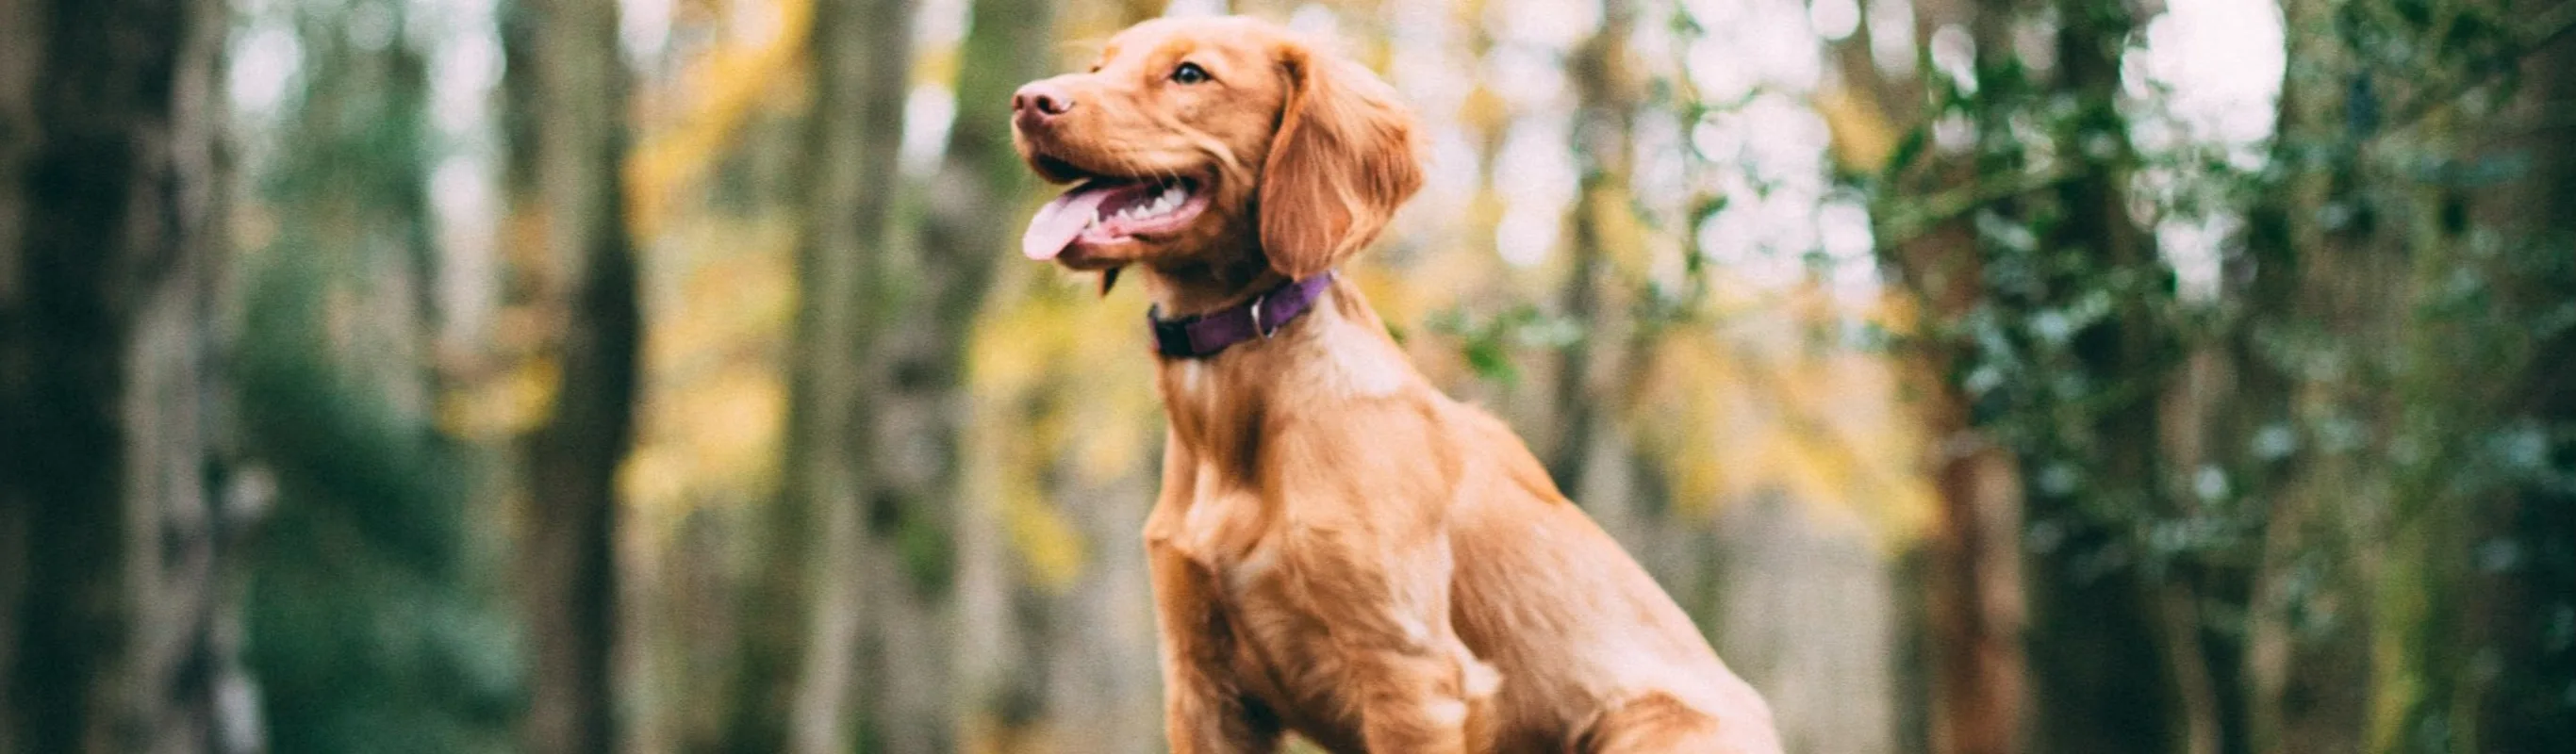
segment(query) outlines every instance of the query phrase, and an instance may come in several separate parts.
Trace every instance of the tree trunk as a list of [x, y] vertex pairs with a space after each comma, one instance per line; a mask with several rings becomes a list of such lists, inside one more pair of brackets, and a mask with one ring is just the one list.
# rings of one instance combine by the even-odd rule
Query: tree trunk
[[[2024, 637], [2026, 622], [2020, 547], [2023, 498], [2019, 469], [2012, 454], [1969, 423], [1968, 400], [1952, 381], [1935, 379], [1955, 369], [1952, 358], [1928, 354], [1916, 360], [1917, 384], [1941, 385], [1920, 400], [1938, 509], [1934, 530], [1925, 546], [1929, 562], [1923, 607], [1928, 657], [1931, 750], [1948, 754], [2009, 754], [2022, 751], [2027, 677]], [[1928, 239], [1916, 245], [1936, 248], [1953, 242], [1964, 248], [1965, 239]]]
[[2179, 679], [2198, 676], [2199, 657], [2177, 658], [2191, 636], [2171, 636], [2153, 574], [2170, 556], [2142, 549], [2144, 524], [2175, 515], [2167, 496], [2158, 397], [2168, 390], [2174, 369], [2173, 342], [2158, 305], [2172, 296], [2171, 280], [2146, 233], [2129, 218], [2127, 188], [2137, 158], [2117, 108], [2121, 51], [2132, 28], [2126, 7], [2089, 0], [2062, 0], [2057, 6], [2057, 84], [2047, 93], [2061, 93], [2077, 109], [2059, 143], [2088, 151], [2088, 170], [2028, 207], [2020, 221], [2052, 230], [2039, 241], [2040, 284], [1998, 296], [2016, 317], [2045, 318], [2079, 305], [2081, 294], [2108, 294], [2112, 311], [2056, 345], [2033, 336], [2043, 370], [2079, 369], [2090, 395], [2071, 399], [2038, 379], [2016, 387], [2022, 425], [2038, 434], [2022, 454], [2031, 530], [2055, 533], [2030, 547], [2031, 662], [2039, 750], [2071, 752], [2214, 751], [2214, 729], [2187, 715]]
[[[2541, 35], [2540, 47], [2518, 63], [2530, 77], [2499, 88], [2511, 96], [2491, 104], [2463, 95], [2435, 103], [2422, 124], [2409, 124], [2421, 143], [2443, 150], [2445, 174], [2466, 176], [2485, 165], [2526, 164], [2501, 181], [2445, 180], [2409, 185], [2407, 299], [2397, 391], [2397, 439], [2426, 457], [2418, 462], [2397, 454], [2401, 491], [2391, 512], [2373, 625], [2376, 668], [2369, 745], [2375, 751], [2545, 751], [2564, 748], [2576, 726], [2567, 690], [2576, 655], [2566, 636], [2576, 608], [2576, 499], [2565, 476], [2576, 456], [2576, 322], [2569, 318], [2569, 291], [2576, 290], [2576, 220], [2568, 189], [2576, 186], [2576, 120], [2568, 117], [2576, 43]], [[2576, 6], [2561, 3], [2531, 26], [2561, 34], [2576, 21]]]
[[[1008, 150], [1007, 119], [993, 113], [1021, 80], [998, 62], [1008, 57], [982, 57], [959, 82], [958, 111], [939, 181], [929, 187], [934, 218], [917, 243], [902, 243], [880, 233], [861, 247], [868, 396], [858, 420], [869, 453], [861, 457], [860, 502], [868, 545], [862, 567], [870, 606], [861, 694], [871, 740], [889, 754], [931, 754], [956, 750], [969, 711], [984, 700], [968, 700], [958, 672], [960, 616], [957, 598], [961, 548], [960, 451], [965, 418], [963, 351], [995, 259], [1007, 253], [1008, 225], [987, 216], [968, 220], [966, 213], [991, 212], [1009, 179], [999, 168], [997, 150]], [[869, 55], [864, 75], [853, 80], [866, 95], [859, 134], [900, 134], [907, 81], [911, 1], [872, 0], [847, 17], [869, 29], [892, 29], [851, 53]], [[1044, 39], [1013, 38], [1010, 28], [995, 28], [991, 7], [982, 7], [972, 19], [986, 25], [984, 45], [1027, 44], [1044, 50]], [[883, 187], [899, 185], [890, 152], [863, 156], [862, 165], [883, 165]], [[873, 201], [898, 205], [906, 194], [888, 191]]]
[[[1582, 333], [1559, 350], [1554, 379], [1555, 443], [1548, 460], [1552, 477], [1568, 491], [1587, 491], [1586, 476], [1594, 472], [1592, 456], [1604, 409], [1615, 405], [1615, 396], [1607, 396], [1595, 362], [1624, 353], [1624, 332], [1613, 332], [1610, 326], [1622, 319], [1604, 298], [1603, 277], [1613, 263], [1606, 225], [1611, 214], [1629, 212], [1630, 138], [1638, 84], [1632, 81], [1627, 38], [1635, 13], [1626, 0], [1605, 0], [1601, 28], [1574, 52], [1567, 66], [1577, 94], [1573, 149], [1579, 166], [1580, 184], [1571, 217], [1570, 259], [1563, 300], [1564, 315], [1577, 323]], [[1629, 516], [1627, 501], [1592, 500], [1577, 496], [1589, 508], [1611, 507], [1612, 518]], [[1629, 458], [1611, 459], [1599, 471], [1627, 470]], [[1618, 533], [1618, 520], [1604, 523]]]
[[226, 402], [217, 301], [225, 255], [220, 57], [228, 15], [218, 0], [0, 1], [0, 90], [0, 415], [0, 570], [0, 673], [0, 751], [246, 751], [258, 748], [255, 720], [231, 702], [252, 693], [237, 660], [236, 591], [225, 577], [231, 537], [246, 522], [225, 494], [236, 464], [220, 433]]
[[[1902, 365], [1910, 383], [1930, 386], [1910, 407], [1926, 439], [1925, 471], [1932, 480], [1937, 512], [1921, 554], [1926, 565], [1920, 606], [1927, 715], [1923, 732], [1926, 750], [1948, 754], [2011, 754], [2022, 751], [2029, 706], [2022, 540], [2025, 495], [2020, 465], [2012, 450], [1980, 426], [1973, 398], [1961, 387], [1975, 355], [1972, 348], [1945, 331], [1964, 320], [1988, 293], [1976, 237], [1965, 219], [1954, 219], [1881, 249], [1881, 258], [1920, 311], [1921, 322]], [[1952, 24], [1972, 24], [1990, 37], [2007, 25], [1985, 17], [2009, 14], [2008, 4], [1934, 1], [1917, 5], [1916, 44], [1927, 44], [1931, 30]], [[1879, 83], [1852, 93], [1868, 92], [1875, 111], [1913, 114], [1892, 106], [1921, 99], [1923, 91], [1912, 82], [1889, 82], [1878, 78], [1871, 61], [1856, 55], [1842, 58], [1848, 81]], [[1927, 172], [1954, 182], [1976, 180], [1977, 170], [1966, 159], [1944, 158]], [[1978, 50], [1994, 49], [1999, 40], [1979, 39]], [[1904, 125], [1926, 135], [1929, 125], [1918, 121]]]
[[[970, 494], [962, 476], [969, 421], [965, 352], [998, 260], [1010, 259], [1011, 225], [994, 217], [997, 208], [1018, 207], [1031, 182], [1012, 142], [1010, 100], [1019, 85], [1052, 73], [1053, 6], [1041, 0], [974, 0], [960, 59], [980, 61], [961, 70], [956, 87], [956, 114], [939, 172], [925, 187], [927, 207], [919, 252], [910, 263], [921, 272], [918, 286], [895, 315], [894, 335], [883, 344], [896, 370], [892, 400], [918, 405], [917, 427], [887, 426], [881, 431], [907, 433], [916, 451], [878, 455], [887, 462], [908, 454], [928, 467], [920, 470], [884, 469], [871, 479], [910, 479], [913, 489], [900, 497], [945, 522], [956, 552], [955, 615], [960, 628], [950, 675], [959, 686], [954, 695], [966, 730], [994, 738], [967, 742], [971, 747], [1007, 739], [1038, 720], [1037, 703], [1045, 694], [1044, 654], [1075, 639], [1063, 636], [1042, 644], [1024, 638], [1046, 633], [1046, 625], [1025, 625], [1019, 604], [1041, 605], [1044, 595], [1022, 591], [1010, 552], [1006, 516], [996, 494]], [[899, 435], [879, 434], [882, 441], [897, 442]]]
[[[2256, 494], [2266, 499], [2260, 549], [2254, 562], [2245, 653], [2250, 744], [2261, 751], [2346, 752], [2362, 751], [2372, 678], [2372, 577], [2379, 520], [2384, 518], [2395, 478], [2368, 451], [2386, 434], [2386, 354], [2395, 350], [2391, 301], [2398, 295], [2395, 251], [2373, 231], [2379, 214], [2355, 184], [2360, 138], [2350, 117], [2354, 87], [2355, 55], [2331, 34], [2337, 7], [2334, 3], [2299, 0], [2283, 4], [2290, 59], [2308, 61], [2284, 72], [2275, 158], [2288, 173], [2250, 214], [2249, 329], [2245, 337], [2248, 402], [2262, 412], [2266, 426], [2251, 435]], [[2322, 221], [2331, 206], [2346, 208], [2355, 221], [2332, 226]], [[2328, 427], [2344, 427], [2345, 440], [2326, 437]], [[2338, 342], [2320, 342], [2317, 333], [2335, 333]]]
[[562, 285], [539, 293], [560, 328], [551, 358], [559, 367], [551, 412], [526, 442], [524, 463], [529, 482], [522, 578], [533, 650], [527, 744], [532, 750], [562, 754], [618, 751], [614, 665], [618, 584], [615, 557], [618, 509], [614, 477], [630, 445], [640, 337], [636, 260], [625, 222], [622, 165], [627, 143], [627, 73], [619, 46], [617, 5], [586, 0], [521, 0], [516, 33], [505, 34], [505, 43], [526, 46], [512, 54], [511, 76], [525, 76], [540, 115], [526, 121], [529, 141], [513, 144], [533, 171], [532, 213], [540, 213], [542, 253], [534, 255]]
[[[803, 285], [791, 382], [789, 490], [774, 533], [789, 538], [791, 526], [807, 528], [807, 562], [775, 565], [802, 569], [808, 603], [801, 675], [796, 679], [789, 739], [792, 750], [812, 753], [848, 751], [855, 745], [898, 754], [949, 749], [953, 729], [944, 640], [949, 631], [923, 603], [883, 582], [899, 580], [893, 571], [912, 561], [945, 567], [945, 532], [922, 529], [924, 547], [891, 551], [871, 531], [896, 531], [900, 507], [878, 496], [880, 457], [893, 449], [881, 444], [876, 401], [892, 387], [878, 349], [878, 323], [895, 311], [887, 298], [904, 289], [889, 276], [911, 272], [891, 262], [890, 239], [909, 62], [912, 4], [906, 0], [817, 0], [812, 30], [813, 90], [808, 125], [815, 168], [806, 187], [806, 230], [798, 252]], [[869, 650], [889, 642], [903, 644], [880, 655]]]
[[[855, 310], [858, 300], [858, 257], [837, 234], [848, 222], [876, 228], [875, 205], [832, 206], [848, 198], [830, 194], [825, 188], [865, 182], [845, 174], [855, 168], [854, 143], [827, 138], [823, 132], [827, 120], [846, 117], [847, 106], [816, 100], [805, 115], [807, 132], [793, 137], [812, 159], [796, 198], [803, 202], [804, 234], [796, 250], [797, 302], [785, 371], [789, 386], [780, 491], [759, 520], [751, 570], [739, 619], [742, 646], [726, 737], [728, 750], [744, 754], [796, 751], [846, 751], [847, 695], [857, 607], [851, 548], [856, 547], [854, 457], [850, 430], [859, 384], [860, 355]], [[826, 74], [818, 59], [813, 76], [818, 84]], [[813, 44], [819, 53], [822, 42], [818, 26]]]
[[[2555, 485], [2542, 477], [2517, 480], [2481, 524], [2506, 538], [2522, 558], [2481, 590], [2483, 598], [2475, 607], [2484, 624], [2477, 639], [2496, 648], [2500, 673], [2483, 695], [2474, 724], [2477, 744], [2491, 751], [2544, 751], [2576, 740], [2576, 714], [2566, 702], [2567, 679], [2576, 678], [2576, 644], [2566, 640], [2566, 616], [2576, 615], [2576, 494], [2563, 480]], [[2521, 200], [2514, 215], [2537, 220], [2536, 248], [2525, 252], [2535, 264], [2511, 282], [2513, 307], [2535, 313], [2565, 307], [2569, 291], [2576, 291], [2576, 109], [2576, 42], [2563, 38], [2539, 51], [2525, 66], [2524, 110], [2537, 124], [2524, 141], [2537, 151], [2536, 174], [2518, 186]], [[2576, 442], [2566, 434], [2576, 421], [2576, 328], [2562, 322], [2533, 341], [2504, 413], [2510, 422], [2562, 432], [2541, 455], [2563, 469], [2576, 460]]]

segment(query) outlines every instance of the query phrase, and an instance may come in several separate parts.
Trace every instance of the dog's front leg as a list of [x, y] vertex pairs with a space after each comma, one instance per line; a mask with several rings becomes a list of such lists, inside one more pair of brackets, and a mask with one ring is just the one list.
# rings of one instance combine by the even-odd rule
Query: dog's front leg
[[1209, 581], [1203, 568], [1179, 553], [1156, 548], [1148, 553], [1157, 606], [1165, 696], [1167, 739], [1173, 754], [1270, 754], [1279, 750], [1281, 733], [1276, 716], [1245, 696], [1234, 681], [1225, 653], [1233, 637], [1221, 614], [1209, 599]]
[[1198, 469], [1188, 445], [1173, 435], [1167, 437], [1161, 496], [1145, 524], [1146, 549], [1158, 625], [1158, 637], [1165, 698], [1167, 739], [1172, 754], [1274, 754], [1280, 747], [1282, 732], [1277, 715], [1246, 696], [1232, 673], [1233, 630], [1218, 604], [1214, 573], [1189, 554], [1185, 524]]
[[1434, 538], [1406, 547], [1351, 546], [1370, 537], [1348, 539], [1327, 535], [1309, 539], [1297, 566], [1310, 603], [1324, 619], [1362, 711], [1361, 730], [1367, 751], [1441, 753], [1482, 751], [1490, 747], [1484, 723], [1499, 677], [1460, 642], [1448, 620], [1450, 561], [1446, 540]]

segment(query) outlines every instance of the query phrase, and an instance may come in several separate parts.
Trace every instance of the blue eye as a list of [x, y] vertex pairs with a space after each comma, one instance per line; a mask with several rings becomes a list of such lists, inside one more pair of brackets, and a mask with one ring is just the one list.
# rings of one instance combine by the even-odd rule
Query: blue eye
[[1186, 85], [1204, 82], [1210, 78], [1206, 71], [1195, 63], [1183, 62], [1172, 72], [1170, 79], [1175, 82]]

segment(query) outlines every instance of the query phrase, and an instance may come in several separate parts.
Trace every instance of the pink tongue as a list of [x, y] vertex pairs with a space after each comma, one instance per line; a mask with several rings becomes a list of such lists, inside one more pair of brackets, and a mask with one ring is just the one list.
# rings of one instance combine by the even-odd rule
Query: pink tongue
[[1053, 200], [1037, 211], [1023, 237], [1023, 252], [1030, 260], [1051, 260], [1069, 246], [1092, 221], [1098, 207], [1111, 192], [1085, 185], [1073, 189]]

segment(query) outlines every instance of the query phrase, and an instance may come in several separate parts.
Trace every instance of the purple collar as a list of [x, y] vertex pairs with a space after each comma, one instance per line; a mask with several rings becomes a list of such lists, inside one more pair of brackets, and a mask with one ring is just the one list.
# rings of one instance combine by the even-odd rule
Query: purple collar
[[1258, 337], [1265, 339], [1310, 310], [1335, 277], [1329, 270], [1323, 274], [1284, 284], [1261, 294], [1242, 304], [1211, 312], [1166, 320], [1159, 317], [1159, 306], [1148, 308], [1148, 320], [1159, 354], [1173, 358], [1208, 358], [1235, 344]]

